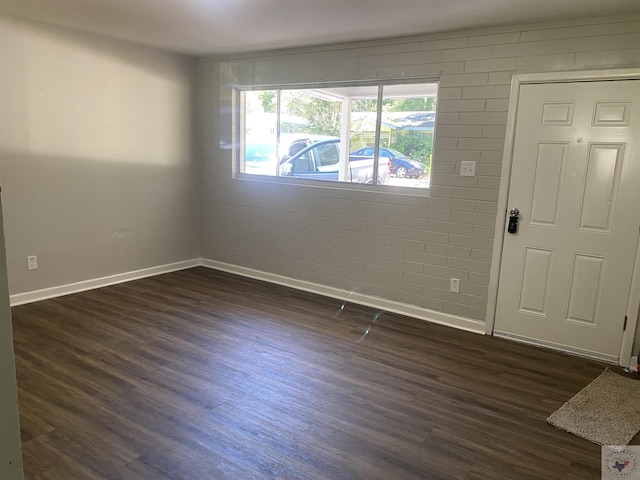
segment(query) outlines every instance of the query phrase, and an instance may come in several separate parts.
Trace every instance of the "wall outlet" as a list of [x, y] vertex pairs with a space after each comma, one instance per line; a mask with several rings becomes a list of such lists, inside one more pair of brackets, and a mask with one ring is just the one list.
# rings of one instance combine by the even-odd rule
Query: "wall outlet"
[[27, 269], [30, 270], [34, 270], [38, 268], [38, 264], [37, 255], [30, 255], [32, 256], [27, 256]]
[[463, 176], [475, 176], [476, 174], [476, 162], [474, 161], [461, 161], [460, 171], [460, 175]]
[[455, 278], [451, 278], [450, 281], [450, 292], [457, 293], [459, 293], [460, 283], [460, 279]]

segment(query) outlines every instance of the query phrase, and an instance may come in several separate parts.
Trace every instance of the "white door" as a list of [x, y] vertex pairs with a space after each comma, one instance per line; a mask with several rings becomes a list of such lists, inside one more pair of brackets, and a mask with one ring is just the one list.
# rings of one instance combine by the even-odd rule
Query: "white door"
[[507, 336], [612, 361], [618, 360], [640, 226], [640, 80], [541, 84], [521, 85], [516, 123], [508, 208], [517, 208], [520, 212], [517, 234], [505, 233], [494, 334]]

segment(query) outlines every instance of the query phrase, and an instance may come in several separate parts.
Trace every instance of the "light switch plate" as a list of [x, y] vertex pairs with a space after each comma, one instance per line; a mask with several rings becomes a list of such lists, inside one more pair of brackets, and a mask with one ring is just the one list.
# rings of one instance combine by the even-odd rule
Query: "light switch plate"
[[460, 167], [460, 175], [463, 176], [475, 176], [476, 174], [476, 162], [474, 161], [462, 161]]

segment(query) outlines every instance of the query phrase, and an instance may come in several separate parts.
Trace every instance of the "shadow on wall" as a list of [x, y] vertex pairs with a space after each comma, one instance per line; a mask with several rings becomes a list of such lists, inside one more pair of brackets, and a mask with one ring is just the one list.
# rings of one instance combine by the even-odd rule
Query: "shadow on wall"
[[[199, 228], [196, 179], [188, 161], [179, 166], [135, 164], [83, 158], [43, 157], [0, 151], [0, 172], [4, 210], [10, 293], [20, 293], [199, 257]], [[39, 269], [27, 272], [26, 255], [39, 255]]]
[[[3, 192], [10, 292], [14, 294], [193, 258], [199, 255], [197, 209], [197, 172], [193, 156], [193, 121], [195, 86], [195, 62], [190, 58], [128, 43], [41, 24], [0, 16], [0, 106], [0, 182]], [[39, 255], [39, 270], [27, 272], [25, 255]]]

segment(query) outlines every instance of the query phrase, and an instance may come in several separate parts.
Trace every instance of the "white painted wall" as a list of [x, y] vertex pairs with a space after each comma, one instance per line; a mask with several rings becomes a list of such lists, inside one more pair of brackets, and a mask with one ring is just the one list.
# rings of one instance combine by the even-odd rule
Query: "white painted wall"
[[[204, 258], [423, 307], [428, 310], [485, 321], [488, 283], [512, 73], [635, 67], [640, 66], [640, 18], [616, 17], [537, 25], [506, 27], [205, 59], [200, 62], [201, 130], [204, 160]], [[437, 127], [431, 192], [427, 195], [398, 195], [375, 191], [360, 192], [337, 189], [251, 182], [232, 179], [232, 84], [271, 84], [406, 77], [423, 76], [440, 79]], [[459, 177], [460, 161], [477, 161], [477, 177]], [[448, 291], [450, 276], [461, 279], [459, 295]]]
[[[195, 64], [193, 59], [119, 41], [7, 17], [0, 17], [0, 183], [3, 189], [10, 293], [21, 293], [195, 258], [199, 256], [198, 181], [192, 153], [192, 125]], [[26, 255], [38, 255], [39, 270], [27, 272]]]
[[9, 300], [4, 235], [3, 234], [2, 206], [0, 201], [0, 478], [4, 480], [21, 480], [23, 477], [21, 451], [20, 432], [18, 416], [17, 394], [13, 342], [11, 316]]

